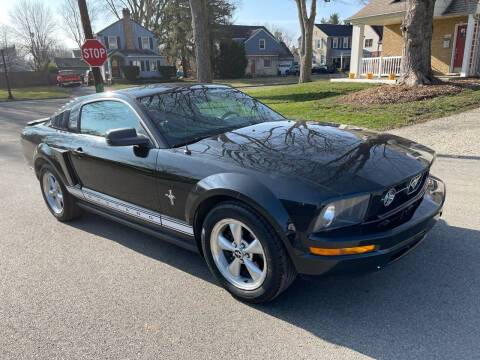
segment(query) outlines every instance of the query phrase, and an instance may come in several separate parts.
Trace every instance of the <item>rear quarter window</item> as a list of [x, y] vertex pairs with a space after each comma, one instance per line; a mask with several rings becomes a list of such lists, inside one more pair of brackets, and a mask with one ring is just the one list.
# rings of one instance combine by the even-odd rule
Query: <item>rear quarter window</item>
[[68, 124], [70, 115], [70, 110], [66, 110], [57, 114], [56, 114], [50, 118], [50, 121], [51, 127], [58, 129], [65, 130], [69, 129], [68, 128]]

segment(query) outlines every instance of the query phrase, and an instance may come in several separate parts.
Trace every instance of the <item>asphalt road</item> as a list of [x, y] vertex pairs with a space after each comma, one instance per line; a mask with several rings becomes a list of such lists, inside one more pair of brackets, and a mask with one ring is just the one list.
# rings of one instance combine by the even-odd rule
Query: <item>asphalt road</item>
[[65, 100], [0, 103], [0, 359], [97, 359], [101, 358], [124, 359], [186, 358], [191, 359], [244, 358], [275, 359], [358, 359], [369, 358], [394, 359], [471, 359], [480, 357], [480, 265], [480, 146], [478, 142], [480, 131], [479, 112], [452, 121], [470, 121], [464, 130], [474, 141], [464, 145], [454, 126], [443, 128], [441, 136], [434, 138], [430, 136], [435, 124], [413, 131], [412, 135], [432, 142], [442, 149], [432, 172], [446, 180], [448, 197], [442, 221], [436, 225], [423, 244], [407, 257], [379, 272], [362, 276], [328, 277], [311, 280], [298, 279], [291, 288], [274, 302], [264, 306], [250, 306], [237, 301], [216, 284], [200, 256], [99, 217], [89, 215], [69, 224], [59, 223], [51, 216], [43, 202], [38, 184], [32, 171], [25, 165], [19, 143], [19, 134], [26, 121], [49, 114]]

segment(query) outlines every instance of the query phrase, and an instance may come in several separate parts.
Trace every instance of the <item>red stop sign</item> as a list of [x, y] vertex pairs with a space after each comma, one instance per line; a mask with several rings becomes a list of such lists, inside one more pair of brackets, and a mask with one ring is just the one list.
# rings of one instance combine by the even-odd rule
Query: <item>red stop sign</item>
[[97, 67], [102, 66], [107, 59], [107, 51], [104, 45], [98, 40], [89, 39], [81, 46], [81, 51], [83, 60], [87, 62], [91, 66]]

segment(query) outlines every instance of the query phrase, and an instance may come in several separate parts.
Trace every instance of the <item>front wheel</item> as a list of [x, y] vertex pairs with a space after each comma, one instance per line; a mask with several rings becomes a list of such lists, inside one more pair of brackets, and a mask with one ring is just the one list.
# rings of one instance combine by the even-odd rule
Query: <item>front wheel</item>
[[236, 202], [225, 202], [214, 208], [207, 216], [204, 222], [202, 232], [202, 246], [206, 261], [212, 273], [223, 287], [236, 297], [244, 301], [255, 303], [261, 303], [271, 301], [288, 287], [296, 277], [296, 272], [283, 244], [274, 231], [254, 210], [242, 203]]

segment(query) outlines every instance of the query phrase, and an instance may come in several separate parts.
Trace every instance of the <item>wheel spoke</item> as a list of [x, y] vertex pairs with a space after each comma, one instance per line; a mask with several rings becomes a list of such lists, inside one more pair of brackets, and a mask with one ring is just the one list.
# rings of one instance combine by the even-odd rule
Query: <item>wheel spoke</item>
[[241, 225], [233, 223], [231, 223], [230, 225], [229, 223], [230, 230], [234, 239], [234, 243], [235, 242], [237, 246], [239, 246], [241, 245], [242, 235], [242, 229]]
[[55, 189], [55, 185], [56, 187], [55, 183], [56, 183], [54, 178], [52, 177], [54, 176], [49, 176], [48, 179], [51, 189]]
[[241, 263], [239, 259], [237, 258], [235, 258], [231, 264], [228, 267], [229, 272], [235, 277], [239, 277], [240, 273]]
[[254, 281], [260, 278], [262, 274], [262, 271], [250, 260], [246, 258], [244, 258], [244, 262], [247, 269], [249, 273]]
[[62, 203], [60, 198], [59, 197], [55, 197], [55, 203], [59, 211], [60, 210], [62, 209]]
[[233, 252], [235, 248], [234, 247], [231, 242], [221, 235], [219, 235], [218, 238], [218, 243], [221, 249]]
[[245, 253], [250, 254], [258, 254], [263, 255], [263, 250], [259, 241], [257, 240], [259, 239], [255, 239], [244, 249]]

